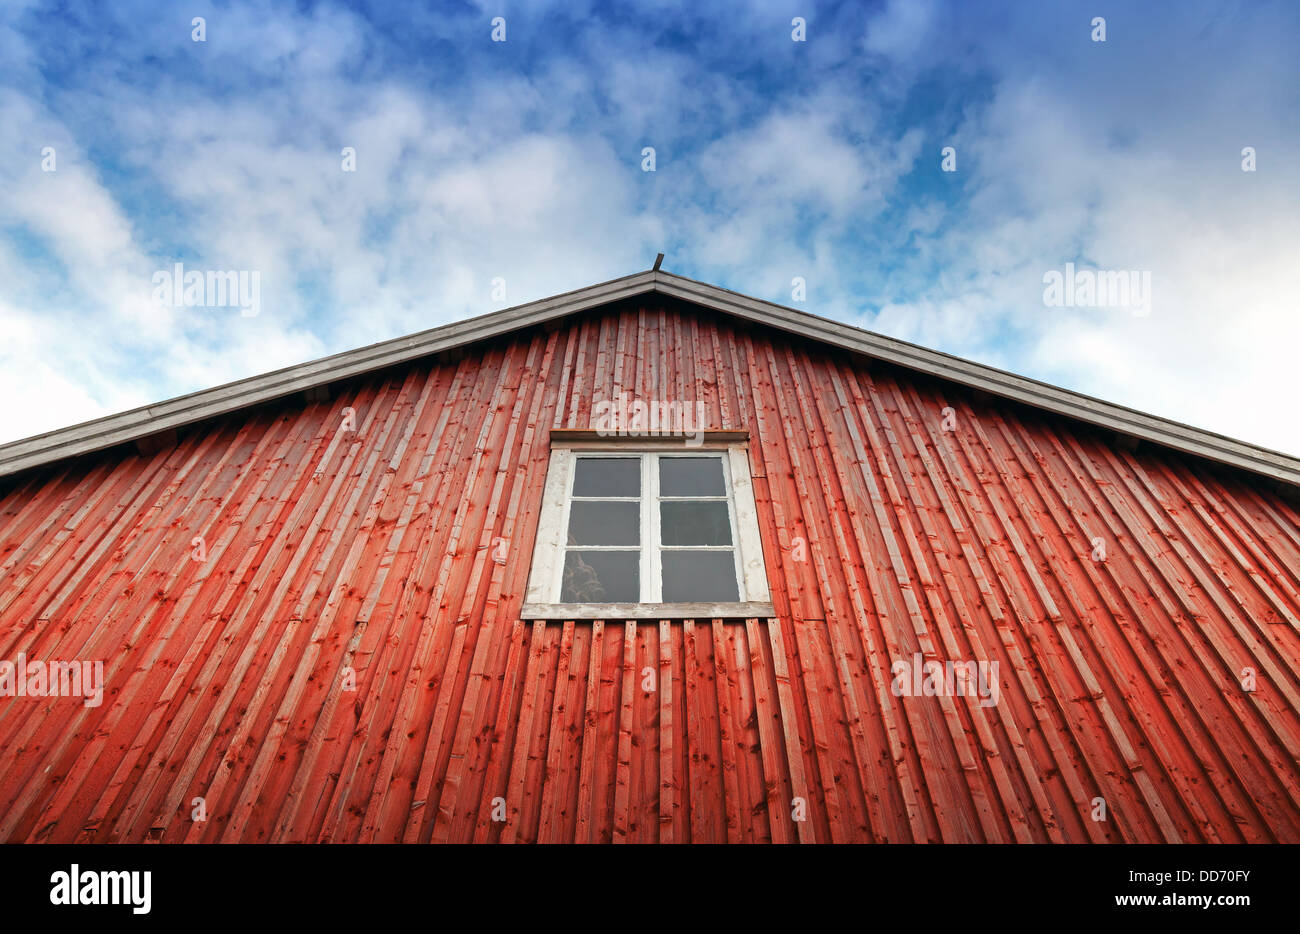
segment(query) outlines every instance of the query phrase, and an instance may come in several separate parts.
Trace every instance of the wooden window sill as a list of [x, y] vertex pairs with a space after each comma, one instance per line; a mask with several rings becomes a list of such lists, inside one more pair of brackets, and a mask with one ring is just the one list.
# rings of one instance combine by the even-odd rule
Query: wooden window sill
[[732, 602], [728, 603], [634, 603], [612, 604], [555, 604], [525, 603], [521, 611], [520, 619], [565, 620], [608, 620], [647, 619], [651, 620], [769, 618], [775, 616], [772, 604], [757, 602]]

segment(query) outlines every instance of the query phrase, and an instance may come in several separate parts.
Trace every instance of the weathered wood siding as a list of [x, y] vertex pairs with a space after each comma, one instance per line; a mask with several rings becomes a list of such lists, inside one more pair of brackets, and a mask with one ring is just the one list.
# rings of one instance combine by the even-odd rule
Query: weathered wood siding
[[[1300, 525], [1296, 511], [1262, 483], [1156, 450], [1124, 451], [1088, 428], [655, 299], [489, 342], [457, 361], [426, 361], [337, 386], [330, 401], [289, 400], [208, 422], [152, 456], [116, 449], [16, 478], [0, 499], [0, 659], [102, 659], [107, 688], [98, 708], [74, 698], [0, 697], [0, 841], [1300, 841]], [[619, 394], [706, 404], [711, 428], [746, 429], [776, 619], [555, 623], [519, 621], [553, 427], [587, 428], [593, 403]], [[928, 659], [998, 661], [1001, 700], [892, 695], [890, 665], [919, 652]], [[192, 820], [195, 797], [204, 797], [207, 821]], [[1106, 821], [1093, 820], [1094, 798], [1105, 799]]]

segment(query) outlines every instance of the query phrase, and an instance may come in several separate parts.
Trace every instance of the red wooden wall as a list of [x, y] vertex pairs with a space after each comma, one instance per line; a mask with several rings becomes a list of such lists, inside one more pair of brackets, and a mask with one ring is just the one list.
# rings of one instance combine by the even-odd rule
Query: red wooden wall
[[[117, 449], [19, 477], [0, 498], [0, 659], [102, 659], [105, 703], [89, 709], [77, 698], [0, 697], [0, 841], [1300, 841], [1300, 519], [1262, 482], [1159, 451], [1118, 449], [1087, 428], [655, 298], [494, 341], [453, 362], [427, 361], [336, 387], [329, 402], [286, 401], [208, 422], [153, 456]], [[776, 619], [552, 623], [519, 621], [552, 427], [587, 427], [593, 403], [625, 391], [642, 398], [706, 402], [711, 428], [746, 429]], [[995, 707], [967, 697], [893, 697], [889, 665], [916, 652], [934, 659], [998, 661], [1001, 698]], [[355, 409], [357, 431], [340, 431], [346, 405]], [[1095, 797], [1106, 801], [1106, 821], [1091, 820]], [[192, 820], [195, 797], [204, 797], [207, 820]], [[1244, 668], [1255, 670], [1255, 691], [1242, 690]]]

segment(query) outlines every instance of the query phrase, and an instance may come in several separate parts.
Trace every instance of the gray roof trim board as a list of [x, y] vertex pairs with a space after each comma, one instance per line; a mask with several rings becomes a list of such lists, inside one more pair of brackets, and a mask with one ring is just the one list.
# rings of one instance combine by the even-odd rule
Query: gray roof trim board
[[562, 317], [600, 305], [643, 294], [658, 293], [984, 391], [1163, 446], [1300, 486], [1300, 459], [888, 337], [659, 270], [650, 270], [585, 288], [260, 375], [0, 446], [0, 477], [180, 427], [250, 406]]

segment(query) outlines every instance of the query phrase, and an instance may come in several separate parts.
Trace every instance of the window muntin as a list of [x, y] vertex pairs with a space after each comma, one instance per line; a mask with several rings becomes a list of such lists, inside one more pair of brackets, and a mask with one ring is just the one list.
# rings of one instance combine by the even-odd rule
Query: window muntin
[[705, 608], [748, 616], [771, 614], [744, 444], [715, 444], [706, 450], [590, 443], [553, 450], [525, 609], [525, 618], [599, 618], [602, 606], [616, 605], [620, 615], [669, 618]]
[[605, 603], [638, 602], [641, 591], [642, 512], [641, 501], [643, 467], [639, 457], [581, 457], [575, 461], [568, 504], [567, 527], [560, 593], [561, 603]]
[[661, 452], [641, 452], [634, 456], [583, 452], [574, 455], [559, 603], [735, 602], [739, 597], [739, 570], [735, 556], [732, 509], [727, 490], [725, 457], [720, 453], [686, 455]]
[[738, 602], [741, 570], [736, 560], [733, 511], [727, 489], [725, 459], [719, 455], [702, 456], [661, 456], [655, 465], [658, 472], [658, 522], [659, 600], [666, 602]]

